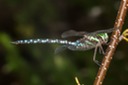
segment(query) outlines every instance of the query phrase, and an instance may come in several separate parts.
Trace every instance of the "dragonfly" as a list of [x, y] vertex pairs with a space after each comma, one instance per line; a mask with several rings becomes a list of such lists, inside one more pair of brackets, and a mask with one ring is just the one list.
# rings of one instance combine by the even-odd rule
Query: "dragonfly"
[[49, 43], [53, 43], [62, 44], [62, 46], [61, 46], [57, 48], [56, 48], [55, 52], [57, 52], [66, 48], [73, 51], [86, 51], [94, 48], [93, 60], [96, 64], [100, 66], [100, 62], [97, 60], [96, 59], [96, 55], [98, 47], [100, 52], [100, 53], [105, 54], [104, 50], [103, 49], [102, 45], [107, 45], [109, 38], [108, 33], [111, 33], [113, 30], [113, 28], [109, 28], [111, 29], [101, 30], [100, 30], [92, 32], [80, 31], [70, 30], [63, 33], [62, 33], [61, 37], [64, 38], [72, 37], [75, 36], [73, 37], [78, 36], [82, 38], [75, 40], [77, 41], [71, 41], [60, 39], [32, 39], [22, 40], [18, 40], [11, 43], [14, 44], [36, 44]]

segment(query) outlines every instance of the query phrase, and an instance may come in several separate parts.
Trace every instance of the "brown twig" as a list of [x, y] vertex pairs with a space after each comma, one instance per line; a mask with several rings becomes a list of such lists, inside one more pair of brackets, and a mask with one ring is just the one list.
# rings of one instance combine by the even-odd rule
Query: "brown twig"
[[119, 42], [119, 39], [122, 28], [124, 21], [128, 5], [128, 0], [121, 0], [120, 6], [119, 9], [115, 23], [114, 27], [115, 29], [112, 34], [110, 43], [107, 49], [106, 54], [107, 55], [105, 55], [100, 68], [99, 69], [98, 73], [93, 85], [102, 85], [104, 79], [108, 68], [109, 68], [109, 65], [113, 56], [117, 46]]

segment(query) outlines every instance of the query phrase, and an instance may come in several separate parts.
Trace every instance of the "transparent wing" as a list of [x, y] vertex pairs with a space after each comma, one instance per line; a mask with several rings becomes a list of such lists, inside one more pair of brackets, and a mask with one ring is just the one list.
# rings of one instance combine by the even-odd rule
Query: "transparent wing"
[[109, 28], [111, 29], [101, 30], [89, 33], [91, 34], [89, 35], [95, 35], [99, 33], [110, 33], [115, 29], [113, 28]]
[[67, 31], [63, 33], [62, 33], [61, 37], [64, 38], [75, 36], [82, 36], [89, 33], [85, 32], [78, 32], [74, 30], [70, 30], [68, 31]]
[[62, 45], [64, 46], [57, 47], [55, 51], [55, 54], [61, 53], [63, 51], [67, 49], [74, 51], [79, 49], [76, 48], [76, 46], [70, 45]]
[[79, 32], [74, 30], [70, 30], [63, 33], [62, 33], [61, 37], [64, 38], [75, 36], [79, 36], [88, 35], [95, 35], [99, 33], [110, 33], [115, 29], [113, 28], [109, 28], [111, 29], [101, 30], [97, 31], [88, 33], [89, 32], [85, 32], [81, 31]]
[[65, 45], [58, 47], [55, 49], [55, 54], [56, 54], [60, 53], [66, 49], [67, 49], [67, 46]]
[[78, 50], [76, 47], [76, 46], [71, 45], [67, 47], [69, 49], [73, 51]]

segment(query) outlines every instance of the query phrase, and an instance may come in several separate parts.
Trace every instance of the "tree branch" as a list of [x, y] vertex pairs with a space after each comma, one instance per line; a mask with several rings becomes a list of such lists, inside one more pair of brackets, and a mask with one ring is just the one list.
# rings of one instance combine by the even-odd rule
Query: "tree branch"
[[121, 0], [120, 6], [118, 12], [114, 27], [115, 29], [112, 34], [110, 43], [106, 51], [106, 55], [105, 55], [100, 68], [99, 69], [98, 73], [93, 85], [102, 85], [104, 79], [107, 71], [109, 67], [109, 65], [111, 61], [117, 46], [119, 42], [119, 39], [123, 24], [124, 24], [124, 21], [128, 6], [128, 0]]

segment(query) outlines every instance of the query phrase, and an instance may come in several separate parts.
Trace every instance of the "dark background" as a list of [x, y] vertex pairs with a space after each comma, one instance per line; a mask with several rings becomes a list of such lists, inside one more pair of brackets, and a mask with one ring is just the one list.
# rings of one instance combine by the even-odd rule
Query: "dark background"
[[[97, 73], [99, 67], [92, 60], [93, 50], [85, 51], [74, 51], [66, 50], [58, 54], [54, 54], [54, 50], [61, 45], [57, 44], [42, 44], [20, 45], [14, 45], [9, 42], [21, 39], [38, 38], [51, 38], [55, 39], [57, 38], [61, 39], [61, 33], [71, 29], [79, 31], [86, 31], [91, 32], [93, 31], [107, 29], [113, 27], [116, 17], [120, 2], [120, 0], [0, 0], [0, 85], [76, 85], [74, 78], [76, 75], [79, 79], [80, 83], [87, 85], [92, 85]], [[128, 43], [122, 40], [119, 44], [107, 74], [103, 85], [128, 85], [128, 57], [126, 52], [128, 52]], [[100, 62], [104, 56], [98, 52], [97, 54], [97, 58]], [[127, 18], [124, 24], [123, 31], [127, 26]], [[74, 40], [77, 38], [71, 37], [70, 40]]]

